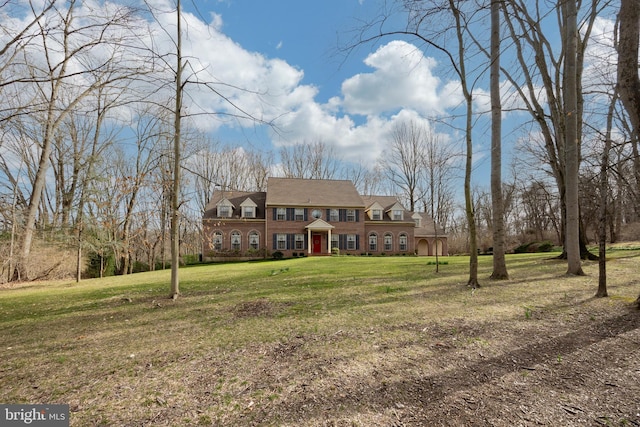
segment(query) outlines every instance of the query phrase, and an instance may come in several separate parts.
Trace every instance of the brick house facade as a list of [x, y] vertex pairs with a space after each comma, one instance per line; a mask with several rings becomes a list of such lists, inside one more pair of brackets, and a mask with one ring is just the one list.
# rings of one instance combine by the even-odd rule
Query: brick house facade
[[407, 211], [394, 196], [361, 196], [351, 181], [343, 180], [320, 180], [277, 178], [269, 178], [266, 192], [216, 191], [206, 208], [203, 220], [204, 239], [203, 248], [204, 259], [218, 259], [227, 257], [244, 258], [256, 258], [267, 257], [279, 250], [286, 257], [327, 255], [337, 252], [341, 254], [355, 254], [390, 255], [401, 254], [434, 255], [437, 249], [439, 255], [447, 255], [447, 237], [426, 214]]

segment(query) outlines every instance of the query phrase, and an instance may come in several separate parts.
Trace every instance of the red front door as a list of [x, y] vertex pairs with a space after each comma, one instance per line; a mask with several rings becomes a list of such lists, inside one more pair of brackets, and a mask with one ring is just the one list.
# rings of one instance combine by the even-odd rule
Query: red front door
[[313, 234], [312, 237], [312, 251], [314, 254], [318, 254], [322, 252], [322, 238], [320, 234]]

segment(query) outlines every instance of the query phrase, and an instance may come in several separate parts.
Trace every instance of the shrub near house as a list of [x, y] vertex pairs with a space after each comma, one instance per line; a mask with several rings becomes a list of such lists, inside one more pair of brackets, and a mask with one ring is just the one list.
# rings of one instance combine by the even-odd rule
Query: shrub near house
[[216, 191], [206, 209], [203, 220], [204, 238], [203, 255], [207, 260], [264, 258], [278, 251], [285, 257], [330, 255], [336, 252], [349, 255], [365, 253], [376, 255], [412, 254], [425, 255], [447, 255], [447, 237], [426, 213], [408, 212], [394, 196], [361, 196], [350, 180], [320, 180], [281, 178], [269, 178], [266, 192]]

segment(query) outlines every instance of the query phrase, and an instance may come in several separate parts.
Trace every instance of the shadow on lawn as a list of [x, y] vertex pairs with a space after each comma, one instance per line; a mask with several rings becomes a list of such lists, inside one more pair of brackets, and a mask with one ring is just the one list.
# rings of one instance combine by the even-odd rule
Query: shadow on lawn
[[[554, 363], [560, 355], [568, 355], [605, 340], [615, 338], [640, 327], [640, 315], [633, 310], [618, 316], [585, 326], [567, 334], [549, 337], [545, 340], [541, 336], [530, 344], [482, 361], [468, 364], [463, 363], [449, 370], [431, 376], [406, 375], [400, 380], [390, 382], [378, 381], [375, 387], [354, 387], [336, 392], [325, 388], [327, 394], [321, 396], [303, 392], [293, 394], [281, 404], [271, 407], [253, 420], [259, 424], [277, 419], [291, 423], [299, 422], [303, 424], [310, 419], [331, 415], [344, 418], [359, 413], [383, 413], [391, 408], [396, 414], [406, 408], [404, 420], [412, 425], [423, 425], [430, 420], [443, 420], [446, 413], [452, 410], [444, 403], [448, 396], [462, 392], [468, 392], [469, 402], [479, 406], [484, 396], [477, 393], [479, 388], [490, 383], [495, 383], [508, 374], [520, 372], [545, 371], [549, 369], [537, 365]], [[604, 355], [593, 365], [613, 363]], [[546, 381], [574, 381], [573, 376], [562, 378], [551, 378]], [[473, 407], [465, 414], [458, 414], [463, 417], [469, 416], [474, 420]], [[452, 418], [453, 425], [462, 425], [459, 419]], [[550, 407], [561, 403], [549, 400]], [[494, 413], [495, 417], [500, 418], [501, 413]], [[597, 365], [588, 367], [597, 370]], [[398, 366], [398, 373], [404, 368]], [[343, 408], [341, 413], [335, 408]]]

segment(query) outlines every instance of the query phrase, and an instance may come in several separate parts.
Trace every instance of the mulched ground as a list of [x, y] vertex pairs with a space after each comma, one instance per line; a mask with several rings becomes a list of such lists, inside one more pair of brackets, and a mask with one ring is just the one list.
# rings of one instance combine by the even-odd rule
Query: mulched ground
[[[218, 407], [218, 413], [202, 412], [198, 423], [202, 425], [241, 426], [275, 425], [286, 426], [640, 426], [640, 311], [621, 301], [593, 300], [575, 304], [569, 303], [561, 310], [531, 310], [523, 319], [506, 324], [502, 322], [473, 323], [465, 319], [442, 322], [418, 323], [354, 332], [337, 331], [329, 336], [295, 336], [286, 341], [266, 346], [260, 345], [221, 357], [198, 361], [197, 378], [181, 373], [190, 382], [190, 395], [199, 409]], [[142, 425], [175, 425], [177, 416], [185, 416], [184, 407], [169, 405]], [[237, 308], [239, 316], [276, 314], [277, 310], [261, 300]], [[238, 377], [234, 392], [223, 394], [210, 392], [218, 379]], [[192, 413], [193, 419], [198, 421], [198, 413]]]

